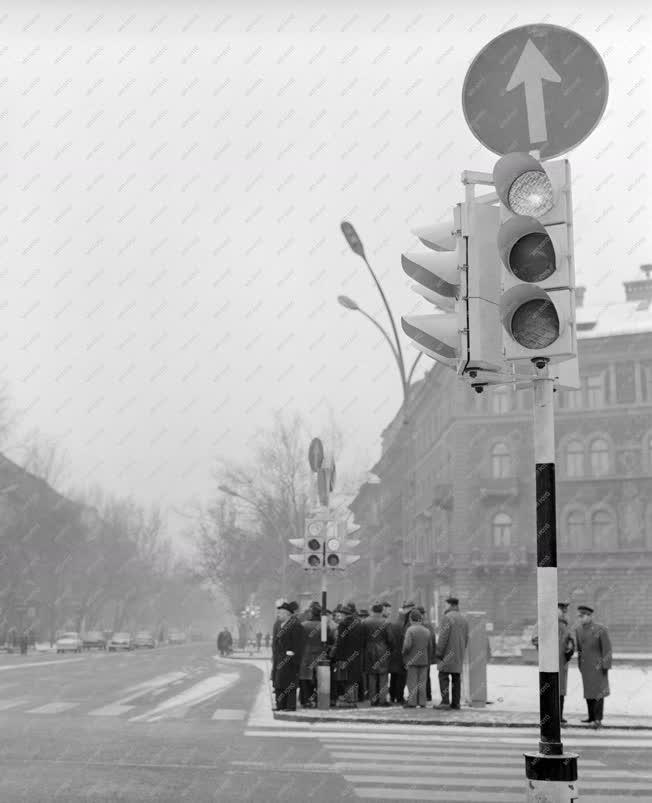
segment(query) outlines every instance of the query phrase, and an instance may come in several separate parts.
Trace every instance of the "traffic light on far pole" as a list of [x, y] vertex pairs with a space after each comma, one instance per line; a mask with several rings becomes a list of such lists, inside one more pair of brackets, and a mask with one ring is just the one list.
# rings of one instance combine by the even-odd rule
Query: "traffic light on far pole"
[[348, 525], [346, 520], [338, 521], [326, 540], [326, 568], [334, 570], [345, 569], [360, 559], [360, 555], [356, 555], [350, 554], [350, 550], [356, 548], [360, 543], [359, 539], [353, 539], [349, 537], [348, 530]]
[[324, 566], [324, 554], [325, 542], [328, 530], [327, 529], [328, 522], [320, 519], [309, 519], [306, 523], [304, 538], [298, 539], [289, 539], [291, 544], [302, 549], [301, 554], [290, 554], [290, 559], [300, 565], [305, 569], [313, 570], [320, 569]]
[[505, 358], [509, 360], [534, 360], [538, 357], [555, 363], [574, 358], [577, 352], [575, 322], [573, 238], [570, 165], [567, 160], [548, 161], [544, 165], [527, 153], [510, 153], [500, 158], [493, 171], [494, 184], [501, 203], [501, 225], [497, 239], [502, 271], [502, 293], [499, 306], [504, 335]]

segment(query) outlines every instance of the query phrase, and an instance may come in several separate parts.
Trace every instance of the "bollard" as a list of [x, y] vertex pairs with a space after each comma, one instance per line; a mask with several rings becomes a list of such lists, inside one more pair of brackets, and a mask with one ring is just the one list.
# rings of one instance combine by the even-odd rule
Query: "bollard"
[[331, 673], [330, 662], [321, 660], [318, 664], [317, 671], [318, 701], [318, 709], [324, 710], [330, 708], [330, 687]]

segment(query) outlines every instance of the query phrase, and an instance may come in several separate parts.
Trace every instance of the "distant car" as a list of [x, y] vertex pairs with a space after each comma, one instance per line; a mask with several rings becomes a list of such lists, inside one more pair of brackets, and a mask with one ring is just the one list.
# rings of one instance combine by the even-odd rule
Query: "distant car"
[[83, 641], [78, 632], [65, 632], [55, 642], [56, 653], [63, 653], [69, 651], [79, 653], [83, 650]]
[[186, 635], [183, 631], [177, 630], [170, 630], [168, 634], [168, 644], [186, 644]]
[[134, 648], [146, 647], [147, 648], [155, 648], [156, 644], [154, 637], [150, 631], [140, 631], [136, 633], [134, 638], [133, 643]]
[[133, 641], [130, 633], [126, 632], [119, 632], [113, 634], [113, 635], [108, 643], [108, 651], [129, 650], [133, 650]]
[[89, 631], [82, 637], [83, 645], [83, 649], [88, 650], [95, 648], [98, 649], [106, 650], [107, 645], [107, 641], [104, 635], [101, 631]]

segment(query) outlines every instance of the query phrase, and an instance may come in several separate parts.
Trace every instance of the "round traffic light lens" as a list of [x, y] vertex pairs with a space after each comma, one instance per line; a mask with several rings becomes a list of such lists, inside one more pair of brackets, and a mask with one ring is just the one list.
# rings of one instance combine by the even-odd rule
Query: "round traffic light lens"
[[317, 539], [312, 538], [308, 542], [308, 548], [313, 551], [317, 551], [320, 550], [321, 546], [321, 542]]
[[321, 562], [320, 558], [316, 555], [310, 555], [307, 560], [308, 564], [313, 567], [317, 567], [321, 565]]
[[545, 348], [554, 343], [559, 336], [560, 327], [559, 320], [554, 304], [548, 299], [537, 298], [526, 302], [516, 309], [511, 319], [511, 332], [515, 341], [524, 347], [533, 350]]
[[555, 272], [556, 266], [554, 247], [549, 236], [538, 232], [532, 232], [519, 239], [512, 248], [509, 257], [509, 266], [511, 271], [517, 278], [527, 282], [540, 282], [551, 276]]
[[323, 522], [313, 522], [308, 525], [308, 530], [309, 534], [314, 536], [320, 534], [323, 528]]
[[336, 567], [340, 565], [340, 560], [339, 556], [334, 554], [331, 554], [327, 556], [327, 562], [328, 566], [332, 567]]
[[340, 544], [339, 540], [335, 538], [332, 538], [328, 540], [327, 544], [327, 548], [331, 551], [336, 551], [340, 549]]
[[554, 204], [552, 185], [546, 173], [541, 171], [527, 171], [518, 176], [513, 182], [508, 193], [508, 203], [511, 210], [517, 214], [539, 217], [551, 210]]

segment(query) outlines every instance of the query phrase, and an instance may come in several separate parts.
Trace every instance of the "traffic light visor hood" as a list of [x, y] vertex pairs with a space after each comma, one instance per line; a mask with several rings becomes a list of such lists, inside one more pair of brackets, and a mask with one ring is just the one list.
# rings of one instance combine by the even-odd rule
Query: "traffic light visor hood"
[[453, 231], [453, 225], [449, 222], [419, 227], [412, 230], [412, 233], [427, 247], [436, 251], [455, 251], [457, 244], [456, 237]]
[[504, 222], [498, 233], [497, 242], [501, 260], [506, 268], [519, 280], [530, 283], [541, 282], [550, 277], [556, 270], [556, 257], [553, 243], [544, 226], [532, 216], [517, 215]]
[[403, 330], [417, 345], [446, 359], [457, 359], [459, 347], [459, 334], [456, 314], [442, 314], [440, 315], [423, 315], [405, 316], [400, 319]]
[[411, 252], [401, 255], [401, 261], [404, 272], [412, 279], [432, 293], [449, 298], [455, 298], [459, 288], [459, 273], [457, 252], [438, 253], [423, 251], [421, 252]]
[[500, 301], [500, 311], [503, 325], [509, 336], [522, 347], [531, 351], [533, 356], [551, 346], [559, 337], [561, 333], [560, 319], [555, 305], [549, 295], [538, 287], [519, 285], [506, 292]]
[[509, 210], [518, 215], [531, 215], [537, 217], [541, 217], [551, 210], [555, 203], [552, 183], [544, 168], [538, 160], [526, 153], [517, 152], [507, 154], [500, 158], [494, 167], [493, 176], [496, 191], [501, 201]]

